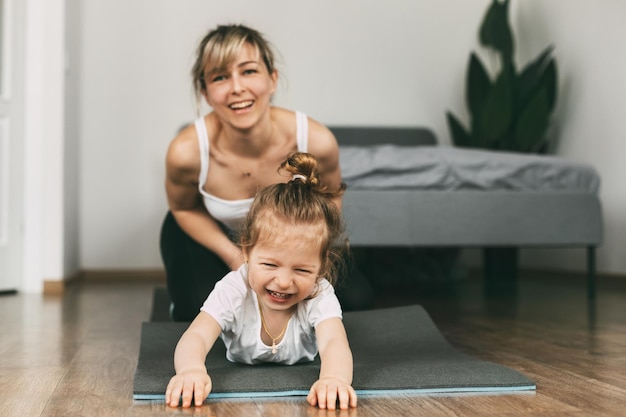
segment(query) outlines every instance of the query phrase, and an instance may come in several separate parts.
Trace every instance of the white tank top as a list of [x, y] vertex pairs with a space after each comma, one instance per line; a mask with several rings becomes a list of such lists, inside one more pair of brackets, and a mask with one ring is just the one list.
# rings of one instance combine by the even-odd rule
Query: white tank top
[[[194, 121], [199, 143], [201, 164], [199, 178], [199, 192], [201, 193], [205, 207], [212, 217], [227, 227], [231, 231], [236, 231], [244, 220], [252, 203], [253, 198], [238, 200], [225, 200], [212, 195], [208, 193], [204, 190], [209, 166], [209, 142], [204, 117], [200, 117]], [[297, 147], [299, 152], [307, 152], [308, 146], [308, 120], [306, 115], [302, 112], [296, 111], [296, 131]]]

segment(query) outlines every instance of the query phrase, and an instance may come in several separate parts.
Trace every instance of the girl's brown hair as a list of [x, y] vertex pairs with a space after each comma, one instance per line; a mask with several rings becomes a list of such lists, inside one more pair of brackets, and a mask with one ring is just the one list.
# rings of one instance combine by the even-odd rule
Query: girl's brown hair
[[292, 179], [286, 183], [277, 183], [264, 188], [256, 195], [245, 221], [241, 234], [241, 246], [248, 251], [260, 241], [270, 237], [276, 219], [296, 225], [301, 224], [321, 224], [323, 231], [319, 236], [321, 266], [319, 275], [335, 285], [339, 269], [343, 266], [343, 254], [347, 251], [348, 246], [342, 214], [333, 200], [345, 191], [345, 183], [337, 190], [329, 190], [321, 183], [317, 159], [311, 154], [298, 152], [291, 155], [279, 167], [278, 171], [288, 173]]

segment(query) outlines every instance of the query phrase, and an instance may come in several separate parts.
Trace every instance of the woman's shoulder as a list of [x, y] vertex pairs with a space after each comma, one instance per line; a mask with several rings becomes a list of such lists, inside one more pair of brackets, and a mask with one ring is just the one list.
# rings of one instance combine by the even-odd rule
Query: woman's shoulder
[[305, 113], [304, 112], [292, 110], [280, 107], [273, 106], [271, 109], [272, 113], [272, 118], [277, 121], [282, 125], [287, 125], [292, 127], [296, 127], [296, 114], [299, 113], [305, 115], [307, 118], [309, 127], [309, 131], [313, 130], [315, 134], [316, 133], [320, 133], [332, 135], [331, 131], [323, 124]]
[[271, 106], [270, 109], [272, 118], [276, 119], [277, 118], [282, 122], [286, 122], [291, 124], [295, 123], [296, 111], [282, 107], [275, 106]]
[[178, 133], [170, 143], [167, 152], [167, 158], [168, 164], [179, 168], [195, 166], [198, 162], [199, 147], [197, 138], [197, 134], [193, 123], [190, 123], [179, 129]]
[[[335, 137], [328, 127], [315, 119], [307, 115], [308, 127], [308, 143], [309, 151], [317, 156], [323, 156], [337, 152], [338, 147], [337, 142]], [[295, 135], [296, 129], [296, 111], [278, 107], [272, 107], [272, 114], [273, 118], [278, 121], [279, 125], [284, 129], [290, 131]]]
[[337, 141], [334, 135], [328, 127], [314, 119], [309, 118], [309, 147], [312, 153], [316, 153], [316, 151], [322, 154], [325, 154], [329, 152], [334, 153], [338, 151], [338, 146]]
[[272, 106], [270, 112], [271, 118], [275, 124], [282, 131], [288, 133], [295, 134], [296, 126], [296, 112], [292, 110], [280, 107]]

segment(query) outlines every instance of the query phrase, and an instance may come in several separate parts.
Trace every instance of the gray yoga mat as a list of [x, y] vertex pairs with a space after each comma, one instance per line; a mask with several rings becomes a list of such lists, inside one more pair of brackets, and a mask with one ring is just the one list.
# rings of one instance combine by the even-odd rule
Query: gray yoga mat
[[[398, 393], [502, 392], [536, 390], [534, 382], [519, 372], [503, 366], [473, 358], [457, 351], [446, 341], [423, 308], [417, 305], [402, 307], [344, 313], [344, 321], [354, 359], [354, 371], [353, 386], [359, 395], [384, 395]], [[258, 365], [254, 366], [231, 363], [225, 357], [225, 346], [218, 340], [206, 360], [213, 384], [212, 398], [284, 396], [306, 395], [319, 374], [319, 359], [311, 363], [288, 366], [278, 365]], [[142, 324], [140, 351], [134, 383], [134, 400], [163, 400], [167, 383], [173, 374], [173, 354], [177, 341], [189, 323], [161, 322], [146, 322]]]

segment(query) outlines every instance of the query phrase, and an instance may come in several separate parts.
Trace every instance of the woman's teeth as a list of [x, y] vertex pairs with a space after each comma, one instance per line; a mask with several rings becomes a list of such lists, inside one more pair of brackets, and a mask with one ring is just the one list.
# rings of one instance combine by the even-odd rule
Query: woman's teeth
[[253, 101], [246, 101], [244, 102], [234, 103], [229, 106], [230, 108], [235, 110], [245, 108], [251, 106], [253, 103]]

